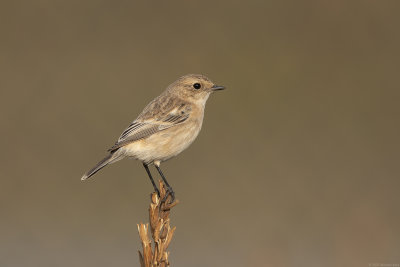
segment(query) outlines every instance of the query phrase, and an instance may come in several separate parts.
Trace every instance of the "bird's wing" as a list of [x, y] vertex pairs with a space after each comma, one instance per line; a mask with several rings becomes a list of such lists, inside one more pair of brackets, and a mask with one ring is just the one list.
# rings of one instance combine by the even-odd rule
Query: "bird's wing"
[[190, 117], [191, 108], [189, 104], [183, 102], [178, 105], [162, 105], [155, 109], [150, 107], [155, 104], [152, 101], [139, 116], [139, 117], [129, 125], [121, 135], [116, 143], [108, 151], [114, 151], [130, 143], [143, 139], [147, 138], [152, 135], [158, 132], [162, 131], [180, 124], [186, 121]]

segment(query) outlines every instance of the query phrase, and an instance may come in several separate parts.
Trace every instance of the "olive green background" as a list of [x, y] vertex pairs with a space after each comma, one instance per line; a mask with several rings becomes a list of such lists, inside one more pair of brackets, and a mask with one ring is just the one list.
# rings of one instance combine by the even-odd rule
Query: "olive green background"
[[52, 266], [139, 266], [137, 252], [140, 247], [136, 224], [147, 221], [147, 210], [152, 187], [140, 162], [125, 160], [108, 167], [86, 182], [80, 182], [81, 175], [101, 159], [122, 131], [140, 112], [144, 106], [174, 80], [187, 73], [203, 73], [218, 84], [227, 86], [227, 90], [213, 94], [208, 101], [202, 133], [190, 148], [162, 166], [181, 203], [173, 212], [172, 224], [178, 226], [171, 247], [171, 266], [317, 266], [371, 266], [375, 264], [400, 264], [399, 78], [400, 60], [400, 2], [387, 0], [341, 1], [58, 1], [2, 1], [0, 5], [0, 117], [1, 121], [0, 240], [0, 266]]

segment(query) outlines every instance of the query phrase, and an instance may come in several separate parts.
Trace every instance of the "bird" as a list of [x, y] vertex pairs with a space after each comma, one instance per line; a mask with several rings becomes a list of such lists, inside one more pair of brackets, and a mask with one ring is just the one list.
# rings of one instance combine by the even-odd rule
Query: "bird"
[[122, 133], [116, 142], [108, 151], [108, 155], [100, 161], [91, 169], [81, 177], [81, 180], [85, 180], [97, 173], [101, 169], [110, 164], [118, 161], [124, 158], [132, 158], [141, 161], [156, 193], [160, 195], [159, 189], [157, 187], [150, 171], [149, 166], [154, 165], [166, 186], [166, 195], [164, 199], [170, 194], [172, 201], [175, 199], [175, 194], [162, 171], [160, 167], [160, 164], [176, 156], [191, 145], [198, 135], [202, 127], [204, 115], [205, 105], [210, 95], [214, 92], [225, 89], [225, 87], [213, 83], [210, 79], [203, 75], [199, 74], [189, 74], [179, 78], [171, 84], [157, 97], [148, 104], [140, 114]]

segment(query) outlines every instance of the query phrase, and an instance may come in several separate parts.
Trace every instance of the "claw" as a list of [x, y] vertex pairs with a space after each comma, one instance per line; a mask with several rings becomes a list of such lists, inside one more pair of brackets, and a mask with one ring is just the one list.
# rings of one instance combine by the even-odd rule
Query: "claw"
[[171, 203], [173, 203], [175, 199], [175, 194], [173, 190], [171, 189], [173, 188], [168, 187], [166, 191], [166, 193], [164, 197], [161, 202], [164, 203], [165, 203], [169, 195], [171, 196], [170, 204]]

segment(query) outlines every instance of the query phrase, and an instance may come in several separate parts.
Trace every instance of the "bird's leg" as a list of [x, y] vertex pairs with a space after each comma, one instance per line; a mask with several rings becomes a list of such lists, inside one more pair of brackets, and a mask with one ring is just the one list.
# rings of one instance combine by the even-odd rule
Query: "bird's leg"
[[150, 171], [148, 167], [148, 164], [144, 163], [143, 164], [144, 168], [145, 168], [148, 175], [150, 179], [152, 184], [155, 191], [158, 195], [160, 198], [160, 194], [159, 190], [156, 185], [153, 179]]
[[164, 182], [167, 187], [167, 191], [165, 196], [162, 201], [163, 202], [165, 202], [169, 194], [170, 196], [171, 194], [171, 203], [174, 202], [175, 198], [175, 196], [174, 192], [172, 188], [169, 184], [161, 170], [157, 163], [155, 166], [157, 169]]

